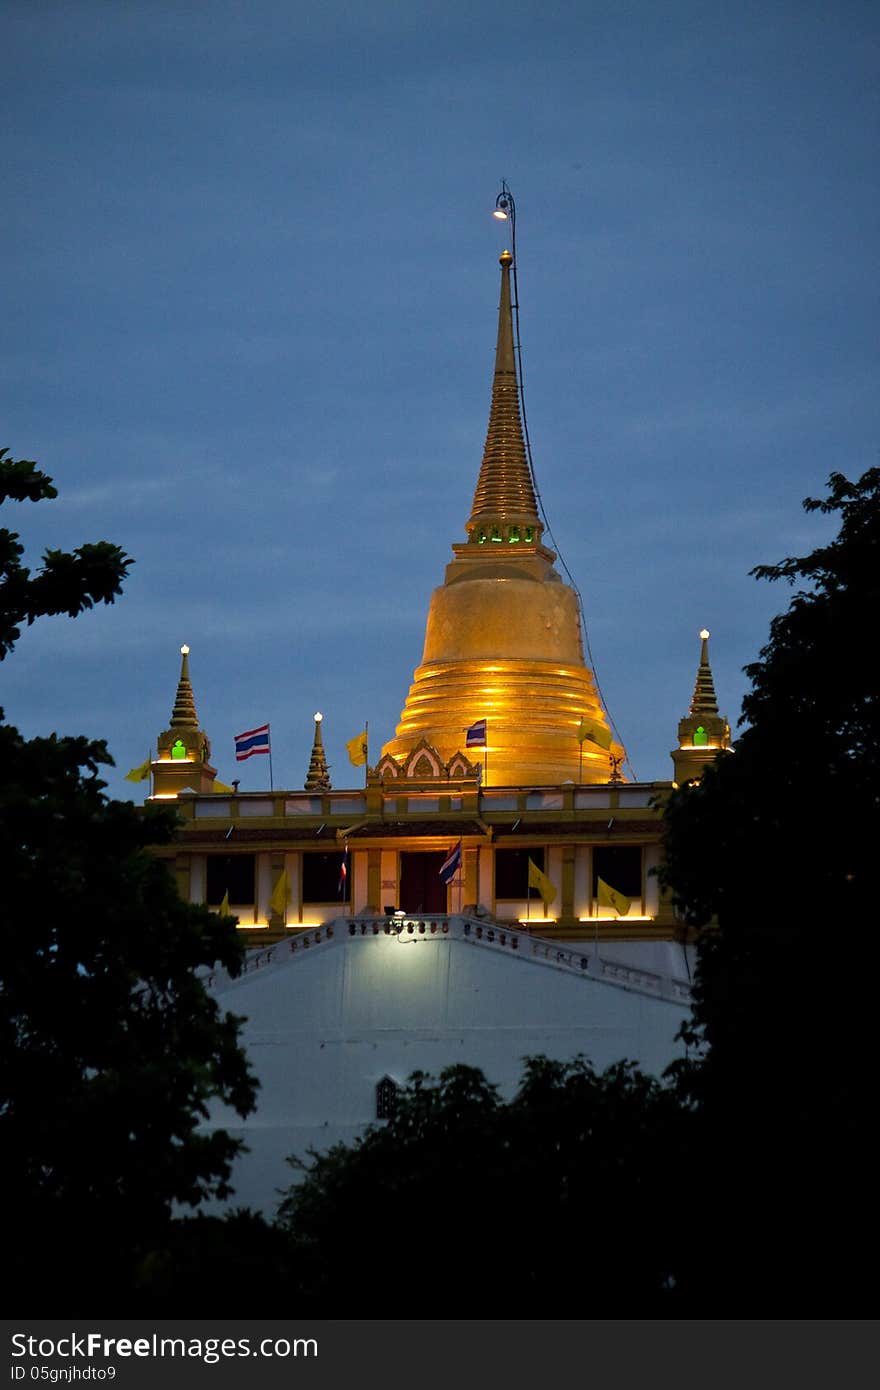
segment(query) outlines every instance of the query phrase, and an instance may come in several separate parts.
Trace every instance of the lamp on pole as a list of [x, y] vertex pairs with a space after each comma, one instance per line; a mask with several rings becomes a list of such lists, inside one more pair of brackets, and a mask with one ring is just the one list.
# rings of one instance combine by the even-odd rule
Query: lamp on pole
[[514, 256], [514, 270], [516, 265], [516, 207], [514, 197], [505, 180], [502, 179], [501, 190], [496, 198], [495, 205], [492, 216], [500, 221], [509, 221], [511, 225], [512, 252]]

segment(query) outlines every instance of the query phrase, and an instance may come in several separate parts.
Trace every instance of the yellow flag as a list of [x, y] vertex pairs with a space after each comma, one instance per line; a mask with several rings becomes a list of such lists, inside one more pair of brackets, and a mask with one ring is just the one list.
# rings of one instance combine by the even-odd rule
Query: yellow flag
[[151, 759], [148, 757], [142, 764], [130, 770], [125, 776], [125, 780], [133, 782], [138, 782], [149, 779], [151, 767]]
[[233, 794], [234, 790], [233, 788], [215, 779], [211, 786], [210, 791], [223, 794]]
[[582, 717], [577, 732], [578, 741], [582, 743], [586, 740], [593, 742], [607, 751], [611, 748], [612, 738], [611, 731], [598, 721]]
[[528, 862], [528, 885], [538, 890], [545, 905], [550, 903], [556, 898], [556, 888], [549, 879], [529, 857]]
[[346, 743], [349, 759], [354, 766], [359, 766], [364, 765], [367, 761], [367, 732], [365, 728], [361, 733]]
[[291, 884], [289, 876], [285, 868], [280, 874], [270, 897], [270, 907], [274, 913], [283, 916], [289, 901]]
[[597, 879], [597, 899], [600, 906], [608, 907], [614, 909], [619, 917], [625, 916], [630, 912], [631, 900], [613, 888], [600, 878]]
[[228, 917], [231, 915], [230, 910], [229, 898], [227, 889], [223, 896], [219, 910], [219, 915], [222, 917]]

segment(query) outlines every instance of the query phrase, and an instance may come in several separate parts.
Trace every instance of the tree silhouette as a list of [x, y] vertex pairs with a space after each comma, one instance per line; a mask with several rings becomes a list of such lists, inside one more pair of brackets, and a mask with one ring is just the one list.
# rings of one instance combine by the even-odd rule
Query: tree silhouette
[[[242, 959], [232, 922], [181, 901], [166, 868], [146, 848], [172, 840], [176, 817], [107, 799], [99, 771], [112, 762], [104, 743], [55, 734], [26, 741], [16, 728], [0, 722], [0, 1144], [7, 1199], [4, 1258], [12, 1311], [48, 1314], [86, 1312], [100, 1292], [106, 1309], [124, 1310], [134, 1265], [160, 1236], [175, 1203], [195, 1205], [209, 1194], [223, 1195], [238, 1142], [223, 1132], [201, 1132], [208, 1100], [216, 1096], [244, 1115], [253, 1106], [254, 1082], [237, 1042], [238, 1019], [220, 1014], [197, 974], [217, 961], [235, 973]], [[114, 601], [131, 560], [105, 541], [67, 554], [51, 550], [35, 576], [23, 564], [18, 535], [0, 532], [0, 655], [9, 654], [22, 624], [49, 612], [76, 615], [96, 603]], [[56, 496], [51, 480], [30, 461], [13, 461], [0, 454], [0, 500], [42, 500]]]
[[759, 660], [746, 668], [752, 687], [742, 706], [746, 726], [733, 754], [719, 756], [698, 785], [675, 792], [666, 811], [666, 879], [686, 920], [707, 930], [700, 940], [691, 1041], [704, 1050], [679, 1071], [684, 1093], [698, 1105], [705, 1127], [706, 1157], [698, 1206], [705, 1243], [693, 1279], [710, 1274], [732, 1317], [742, 1310], [855, 1310], [865, 1299], [863, 1273], [853, 1252], [865, 1215], [870, 1040], [868, 1026], [874, 1011], [873, 972], [868, 966], [876, 923], [875, 860], [880, 834], [880, 687], [874, 650], [880, 599], [880, 468], [854, 482], [832, 473], [827, 499], [806, 499], [806, 510], [840, 514], [839, 535], [807, 555], [756, 568], [756, 577], [800, 584], [786, 611], [775, 618]]
[[573, 1317], [630, 1313], [666, 1315], [675, 1311], [676, 1230], [684, 1221], [675, 1199], [681, 1147], [689, 1118], [670, 1089], [624, 1062], [597, 1074], [583, 1056], [564, 1062], [537, 1057], [527, 1059], [518, 1095], [504, 1102], [480, 1070], [459, 1064], [443, 1070], [437, 1079], [417, 1072], [400, 1089], [392, 1116], [356, 1141], [292, 1163], [305, 1175], [289, 1189], [279, 1209], [279, 1225], [290, 1234], [297, 1307], [316, 1312], [338, 1306], [349, 1316], [388, 1316], [427, 1295], [435, 1317]]

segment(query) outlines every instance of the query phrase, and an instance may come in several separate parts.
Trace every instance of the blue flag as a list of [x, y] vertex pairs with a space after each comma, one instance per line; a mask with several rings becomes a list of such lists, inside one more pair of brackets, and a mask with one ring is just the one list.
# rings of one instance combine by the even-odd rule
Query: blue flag
[[476, 722], [467, 729], [466, 734], [466, 747], [486, 747], [487, 743], [487, 722], [485, 718]]
[[270, 744], [269, 725], [267, 724], [234, 736], [236, 761], [242, 761], [256, 754], [270, 754]]
[[460, 840], [453, 850], [450, 852], [439, 871], [439, 875], [444, 883], [448, 885], [454, 878], [461, 865], [462, 853], [462, 844]]

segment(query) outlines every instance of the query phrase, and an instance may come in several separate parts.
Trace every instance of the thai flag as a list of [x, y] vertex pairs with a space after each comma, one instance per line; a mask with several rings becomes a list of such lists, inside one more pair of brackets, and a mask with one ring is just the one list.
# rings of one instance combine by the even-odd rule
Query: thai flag
[[269, 724], [257, 728], [234, 736], [236, 760], [242, 761], [256, 754], [270, 754], [270, 745]]
[[439, 874], [444, 884], [448, 885], [454, 878], [461, 865], [462, 851], [461, 839], [447, 857], [440, 869]]
[[487, 723], [486, 718], [478, 721], [469, 727], [466, 732], [466, 747], [486, 747], [487, 741]]

